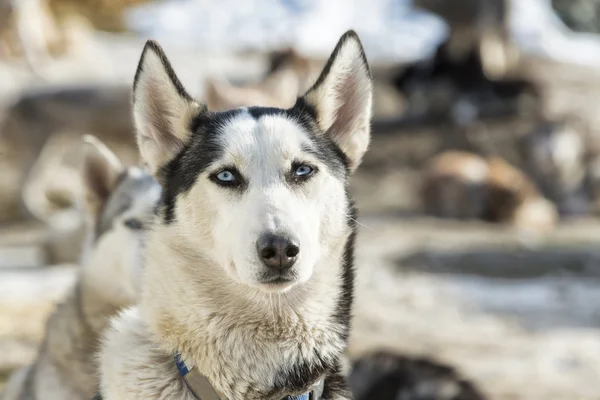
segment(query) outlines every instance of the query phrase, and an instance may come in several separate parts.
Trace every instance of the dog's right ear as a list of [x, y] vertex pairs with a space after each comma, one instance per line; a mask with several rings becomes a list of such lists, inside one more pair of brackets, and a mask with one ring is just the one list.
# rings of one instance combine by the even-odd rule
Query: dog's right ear
[[353, 31], [348, 31], [342, 36], [314, 86], [303, 96], [305, 102], [313, 107], [316, 115], [317, 123], [321, 130], [335, 142], [346, 156], [350, 171], [354, 171], [358, 167], [370, 141], [370, 125], [372, 101], [372, 88], [371, 75], [364, 51], [358, 35]]
[[93, 136], [89, 135], [84, 135], [84, 146], [82, 166], [82, 176], [84, 203], [88, 211], [95, 217], [100, 213], [102, 207], [116, 187], [120, 174], [123, 172], [124, 168], [117, 156], [105, 145], [99, 140]]
[[180, 152], [191, 134], [189, 125], [194, 116], [206, 108], [193, 100], [185, 90], [174, 72], [161, 47], [155, 41], [148, 41], [143, 50], [134, 81], [133, 94], [133, 110], [138, 144], [143, 161], [149, 166], [153, 174], [157, 176], [161, 168]]

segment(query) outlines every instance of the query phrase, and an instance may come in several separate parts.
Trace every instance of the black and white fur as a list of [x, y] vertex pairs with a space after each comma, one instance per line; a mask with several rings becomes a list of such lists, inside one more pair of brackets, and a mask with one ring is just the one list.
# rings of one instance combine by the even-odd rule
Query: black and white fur
[[46, 326], [46, 333], [35, 362], [15, 373], [10, 379], [1, 400], [89, 400], [98, 389], [99, 381], [95, 359], [99, 346], [99, 340], [111, 317], [115, 316], [121, 308], [129, 306], [137, 300], [144, 230], [161, 193], [161, 188], [148, 172], [140, 168], [123, 166], [115, 155], [103, 144], [89, 135], [85, 140], [82, 170], [83, 201], [88, 219], [88, 241], [82, 257], [81, 268], [75, 285], [50, 317]]
[[[147, 241], [141, 303], [116, 319], [105, 339], [100, 359], [102, 396], [107, 400], [193, 399], [192, 395], [181, 379], [173, 361], [174, 352], [180, 352], [184, 361], [209, 379], [213, 386], [230, 400], [275, 399], [306, 392], [324, 379], [323, 399], [345, 399], [351, 397], [339, 365], [349, 334], [353, 293], [353, 253], [356, 213], [348, 193], [349, 176], [358, 167], [369, 143], [372, 94], [369, 68], [358, 36], [352, 30], [342, 37], [315, 85], [289, 109], [250, 107], [215, 113], [191, 98], [182, 86], [160, 47], [153, 41], [146, 43], [135, 79], [133, 106], [140, 153], [163, 187], [163, 197]], [[285, 271], [267, 268], [257, 247], [266, 234], [294, 242], [298, 248], [293, 266]]]

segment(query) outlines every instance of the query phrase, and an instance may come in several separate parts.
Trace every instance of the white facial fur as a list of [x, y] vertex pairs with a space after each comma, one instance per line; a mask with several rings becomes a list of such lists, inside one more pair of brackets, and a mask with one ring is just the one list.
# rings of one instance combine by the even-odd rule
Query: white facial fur
[[[270, 290], [275, 287], [261, 284], [261, 276], [265, 270], [256, 250], [256, 241], [263, 232], [281, 232], [296, 237], [301, 251], [293, 267], [294, 282], [277, 286], [277, 290], [286, 290], [294, 284], [305, 282], [310, 278], [317, 261], [329, 253], [332, 239], [341, 237], [346, 233], [347, 227], [345, 186], [343, 181], [333, 175], [326, 165], [315, 156], [302, 150], [303, 146], [311, 146], [311, 140], [297, 123], [279, 116], [266, 115], [257, 120], [244, 110], [220, 129], [225, 133], [220, 137], [224, 155], [200, 176], [190, 192], [181, 198], [178, 204], [182, 232], [188, 232], [187, 239], [204, 250], [216, 264], [222, 266], [231, 278], [241, 283]], [[207, 177], [212, 173], [233, 164], [247, 181], [247, 187], [240, 192], [218, 186]], [[299, 184], [289, 184], [284, 177], [291, 173], [295, 160], [319, 169], [310, 180]], [[206, 236], [198, 235], [197, 226], [202, 226]]]

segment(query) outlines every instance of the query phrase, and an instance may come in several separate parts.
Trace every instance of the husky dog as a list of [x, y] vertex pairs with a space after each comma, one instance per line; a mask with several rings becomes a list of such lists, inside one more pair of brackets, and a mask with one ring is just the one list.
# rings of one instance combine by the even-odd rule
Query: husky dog
[[141, 266], [140, 253], [144, 228], [160, 196], [160, 187], [150, 174], [139, 168], [124, 168], [114, 154], [95, 138], [88, 136], [86, 140], [83, 167], [84, 202], [90, 217], [89, 243], [84, 252], [81, 269], [77, 283], [63, 303], [59, 305], [47, 323], [46, 335], [35, 363], [17, 372], [10, 381], [4, 394], [3, 400], [24, 399], [89, 400], [98, 389], [98, 379], [94, 355], [98, 348], [99, 336], [108, 324], [109, 318], [117, 313], [122, 307], [131, 305], [137, 299], [139, 270]]
[[150, 40], [145, 46], [134, 83], [133, 109], [141, 155], [163, 187], [163, 198], [147, 238], [140, 304], [122, 313], [107, 332], [100, 358], [102, 396], [107, 400], [196, 399], [347, 399], [350, 395], [340, 366], [349, 333], [353, 292], [353, 251], [356, 213], [348, 193], [349, 177], [359, 165], [369, 143], [372, 90], [369, 67], [359, 38], [352, 30], [343, 35], [314, 86], [289, 109], [252, 107], [214, 113], [192, 99], [183, 88], [160, 47]]

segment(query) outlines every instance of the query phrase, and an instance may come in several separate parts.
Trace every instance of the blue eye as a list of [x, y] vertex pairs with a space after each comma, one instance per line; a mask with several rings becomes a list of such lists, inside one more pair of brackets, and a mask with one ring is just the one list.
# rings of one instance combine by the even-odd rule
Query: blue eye
[[223, 182], [231, 182], [235, 181], [235, 179], [234, 175], [231, 171], [225, 170], [217, 174], [217, 179]]
[[300, 177], [304, 177], [309, 175], [315, 170], [311, 167], [306, 165], [300, 165], [295, 171], [295, 175]]
[[239, 172], [233, 165], [228, 167], [224, 167], [221, 170], [210, 175], [209, 178], [212, 182], [222, 187], [227, 188], [240, 188], [245, 186], [246, 182], [243, 177]]

